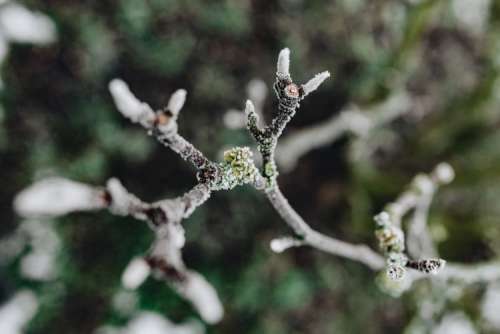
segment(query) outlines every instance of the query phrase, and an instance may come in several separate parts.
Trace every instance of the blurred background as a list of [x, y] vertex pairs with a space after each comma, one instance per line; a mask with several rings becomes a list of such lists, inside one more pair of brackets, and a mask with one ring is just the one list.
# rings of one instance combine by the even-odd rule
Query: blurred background
[[[5, 325], [3, 333], [91, 333], [124, 327], [137, 312], [148, 311], [177, 323], [194, 324], [199, 333], [500, 333], [500, 288], [498, 283], [434, 288], [424, 280], [397, 299], [385, 293], [377, 286], [377, 274], [362, 265], [304, 247], [276, 254], [269, 249], [269, 240], [290, 231], [262, 194], [247, 186], [217, 193], [184, 224], [188, 241], [183, 254], [188, 266], [201, 272], [217, 288], [227, 313], [220, 325], [202, 325], [191, 306], [160, 281], [150, 279], [134, 293], [121, 290], [120, 275], [131, 258], [146, 253], [154, 236], [145, 224], [130, 218], [118, 218], [105, 212], [73, 214], [55, 220], [23, 221], [11, 210], [14, 195], [35, 180], [54, 174], [97, 185], [116, 175], [138, 197], [150, 201], [179, 195], [197, 183], [192, 168], [118, 113], [107, 89], [109, 80], [122, 77], [138, 97], [155, 108], [165, 106], [171, 93], [180, 87], [188, 90], [188, 100], [179, 118], [180, 132], [210, 158], [217, 159], [226, 147], [254, 144], [246, 130], [239, 127], [239, 113], [249, 95], [261, 98], [264, 118], [270, 120], [277, 105], [271, 90], [278, 51], [287, 45], [291, 50], [291, 74], [300, 83], [322, 70], [330, 70], [334, 76], [304, 101], [283, 137], [324, 122], [353, 106], [369, 114], [395, 94], [405, 93], [410, 102], [397, 116], [361, 135], [355, 130], [304, 154], [296, 164], [282, 170], [279, 179], [284, 194], [310, 225], [321, 232], [354, 243], [364, 243], [376, 248], [372, 216], [401, 192], [417, 172], [429, 172], [438, 162], [447, 161], [456, 169], [456, 181], [437, 192], [429, 217], [430, 229], [443, 259], [466, 263], [496, 260], [500, 251], [500, 147], [500, 3], [494, 0], [277, 0], [201, 1], [150, 0], [42, 1], [0, 1], [0, 48], [2, 87], [0, 93], [0, 305], [0, 316], [14, 317], [18, 325]], [[436, 305], [430, 316], [421, 310], [423, 305]], [[163, 333], [192, 333], [171, 330]]]

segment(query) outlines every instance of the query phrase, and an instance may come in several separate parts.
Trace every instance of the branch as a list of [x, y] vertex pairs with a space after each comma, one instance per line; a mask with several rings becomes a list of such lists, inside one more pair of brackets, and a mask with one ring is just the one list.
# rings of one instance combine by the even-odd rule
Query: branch
[[[330, 237], [324, 235], [312, 229], [298, 214], [291, 206], [281, 192], [277, 185], [266, 191], [266, 195], [273, 206], [284, 220], [295, 232], [299, 239], [288, 246], [293, 246], [308, 245], [331, 254], [339, 256], [362, 263], [374, 270], [378, 270], [382, 269], [384, 265], [384, 261], [382, 257], [367, 246], [363, 245], [355, 245]], [[275, 251], [279, 248], [274, 240]]]
[[224, 152], [224, 160], [217, 163], [209, 160], [189, 142], [177, 133], [178, 128], [177, 119], [186, 99], [186, 91], [178, 90], [172, 95], [166, 108], [155, 112], [149, 105], [137, 99], [122, 80], [115, 79], [109, 83], [110, 92], [119, 111], [128, 119], [143, 126], [152, 135], [163, 144], [177, 153], [197, 169], [197, 178], [199, 183], [184, 195], [171, 199], [166, 199], [151, 203], [146, 203], [127, 191], [119, 181], [113, 178], [108, 181], [106, 187], [95, 187], [61, 178], [52, 178], [40, 181], [22, 191], [15, 199], [14, 206], [19, 215], [26, 217], [58, 216], [77, 211], [89, 211], [101, 209], [107, 209], [113, 214], [121, 216], [131, 216], [139, 220], [146, 221], [157, 237], [145, 259], [134, 258], [125, 271], [122, 278], [123, 285], [130, 289], [138, 287], [150, 274], [165, 281], [194, 306], [205, 321], [211, 323], [217, 322], [222, 318], [223, 312], [222, 306], [215, 290], [201, 275], [187, 268], [182, 260], [181, 251], [185, 242], [184, 231], [181, 224], [182, 220], [187, 218], [210, 197], [211, 191], [228, 190], [240, 185], [251, 184], [258, 189], [264, 188], [265, 182], [254, 163], [251, 150], [246, 147], [235, 147]]
[[96, 187], [60, 178], [52, 178], [37, 182], [20, 193], [15, 200], [15, 208], [20, 215], [28, 217], [43, 216], [57, 216], [76, 211], [88, 211], [102, 209], [107, 209], [113, 214], [121, 216], [130, 216], [142, 221], [146, 221], [156, 235], [156, 239], [145, 261], [137, 258], [132, 261], [124, 272], [122, 280], [125, 287], [135, 289], [147, 278], [150, 272], [156, 277], [164, 280], [182, 296], [193, 304], [205, 321], [212, 323], [219, 321], [223, 314], [221, 303], [213, 287], [199, 274], [186, 268], [181, 256], [181, 250], [185, 244], [184, 231], [180, 222], [191, 215], [197, 207], [204, 203], [210, 196], [211, 190], [206, 184], [199, 184], [182, 196], [172, 199], [167, 199], [152, 203], [146, 203], [127, 191], [119, 181], [113, 178], [108, 181], [106, 187]]
[[295, 114], [301, 100], [306, 96], [318, 88], [320, 84], [330, 76], [329, 72], [323, 72], [317, 75], [305, 84], [299, 86], [292, 81], [289, 71], [289, 49], [283, 49], [278, 56], [276, 79], [274, 88], [278, 101], [278, 111], [271, 124], [263, 128], [258, 126], [258, 118], [251, 101], [247, 101], [245, 110], [247, 117], [247, 128], [258, 144], [258, 150], [262, 156], [263, 164], [262, 175], [266, 180], [265, 193], [270, 202], [286, 223], [293, 229], [297, 238], [290, 237], [273, 240], [270, 245], [274, 251], [281, 252], [291, 247], [308, 245], [326, 252], [360, 262], [375, 270], [383, 268], [384, 262], [382, 257], [365, 245], [355, 245], [326, 236], [313, 230], [291, 206], [280, 190], [276, 180], [278, 173], [274, 158], [277, 142], [286, 126]]
[[410, 253], [418, 257], [426, 253], [438, 256], [427, 228], [427, 214], [434, 193], [438, 186], [451, 182], [454, 176], [453, 169], [447, 163], [440, 163], [430, 175], [419, 174], [414, 179], [409, 188], [405, 191], [393, 202], [387, 205], [384, 210], [374, 218], [377, 225], [376, 233], [380, 247], [384, 253], [387, 261], [387, 273], [393, 280], [401, 280], [405, 274], [405, 268], [411, 268], [426, 274], [436, 274], [446, 265], [444, 260], [435, 258], [411, 260], [405, 250], [405, 235], [402, 229], [402, 219], [410, 210], [415, 209], [414, 218], [408, 229], [408, 237], [406, 241], [411, 248]]
[[109, 87], [110, 92], [117, 107], [124, 117], [128, 118], [134, 123], [138, 123], [148, 130], [148, 134], [155, 136], [158, 141], [180, 155], [185, 160], [192, 164], [199, 171], [203, 172], [214, 167], [212, 162], [205, 157], [202, 152], [197, 149], [177, 132], [178, 127], [177, 122], [178, 115], [184, 104], [187, 92], [181, 89], [175, 92], [171, 97], [166, 108], [155, 112], [148, 104], [138, 100], [129, 89], [126, 83], [119, 79], [115, 79], [110, 82]]

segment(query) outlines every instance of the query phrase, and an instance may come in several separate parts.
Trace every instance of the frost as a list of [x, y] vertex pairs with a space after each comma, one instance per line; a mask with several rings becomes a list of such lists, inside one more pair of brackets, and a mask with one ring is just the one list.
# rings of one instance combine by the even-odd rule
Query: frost
[[38, 301], [34, 293], [28, 290], [25, 290], [18, 292], [5, 304], [0, 307], [0, 333], [11, 334], [20, 334], [24, 333], [24, 328], [26, 325], [32, 318], [35, 314], [38, 308]]
[[98, 191], [94, 188], [85, 184], [57, 177], [52, 177], [35, 183], [18, 194], [14, 201], [14, 207], [18, 214], [25, 217], [32, 217], [55, 216], [63, 215], [73, 211], [80, 211], [97, 209], [103, 206], [103, 204]]
[[125, 288], [133, 290], [140, 286], [147, 278], [150, 273], [150, 267], [143, 258], [137, 257], [139, 258], [135, 258], [129, 263], [122, 276], [122, 284]]
[[37, 12], [33, 12], [22, 6], [15, 3], [9, 3], [0, 8], [0, 33], [7, 39], [14, 42], [40, 44], [47, 44], [55, 41], [56, 37], [56, 32], [54, 23], [46, 15]]

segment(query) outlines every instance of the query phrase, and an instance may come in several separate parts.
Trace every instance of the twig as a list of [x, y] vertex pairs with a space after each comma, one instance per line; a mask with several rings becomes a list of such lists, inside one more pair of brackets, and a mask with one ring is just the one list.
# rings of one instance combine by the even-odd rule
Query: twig
[[283, 250], [292, 246], [308, 245], [326, 252], [360, 262], [375, 270], [383, 268], [384, 263], [383, 258], [378, 254], [365, 245], [355, 245], [326, 236], [313, 230], [291, 206], [280, 190], [276, 180], [278, 173], [274, 158], [277, 142], [286, 126], [298, 109], [300, 100], [317, 89], [324, 80], [330, 76], [329, 72], [323, 72], [317, 75], [305, 84], [299, 86], [292, 81], [289, 71], [289, 49], [283, 49], [278, 56], [276, 79], [274, 88], [278, 101], [278, 111], [271, 124], [261, 129], [257, 124], [258, 117], [255, 112], [251, 101], [247, 101], [245, 110], [248, 118], [247, 127], [258, 144], [258, 149], [262, 156], [263, 164], [262, 174], [267, 181], [264, 190], [270, 202], [283, 219], [293, 230], [298, 237], [297, 241], [277, 245], [283, 247], [273, 247], [277, 250]]

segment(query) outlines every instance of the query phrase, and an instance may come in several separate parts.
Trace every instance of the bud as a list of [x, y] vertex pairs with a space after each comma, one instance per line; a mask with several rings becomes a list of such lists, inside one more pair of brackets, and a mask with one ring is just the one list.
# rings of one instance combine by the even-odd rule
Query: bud
[[277, 71], [276, 75], [279, 77], [290, 77], [289, 69], [290, 63], [290, 50], [287, 48], [285, 48], [280, 51], [278, 58], [277, 65]]
[[187, 93], [185, 89], [180, 89], [178, 90], [172, 94], [169, 100], [167, 108], [174, 116], [177, 116], [184, 105], [186, 98]]
[[317, 74], [305, 84], [301, 86], [303, 90], [305, 96], [316, 90], [322, 83], [325, 80], [330, 77], [330, 73], [327, 71], [325, 71], [318, 74]]

